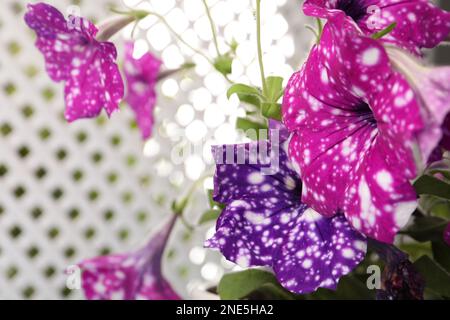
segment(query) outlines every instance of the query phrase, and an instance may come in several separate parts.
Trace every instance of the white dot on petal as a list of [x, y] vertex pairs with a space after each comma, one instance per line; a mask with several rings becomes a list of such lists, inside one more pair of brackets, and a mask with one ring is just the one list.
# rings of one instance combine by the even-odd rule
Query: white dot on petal
[[306, 269], [310, 268], [312, 265], [312, 260], [310, 259], [305, 259], [302, 264], [302, 267]]
[[252, 184], [259, 184], [263, 182], [264, 180], [264, 176], [259, 172], [254, 172], [248, 176], [248, 182]]
[[351, 259], [355, 256], [355, 253], [353, 249], [349, 248], [346, 248], [342, 250], [342, 255], [344, 258]]
[[373, 66], [377, 64], [379, 60], [380, 56], [380, 52], [378, 48], [369, 48], [363, 53], [362, 58], [362, 63], [367, 66]]
[[390, 191], [393, 180], [392, 176], [389, 172], [385, 170], [380, 170], [375, 176], [375, 178], [378, 184], [382, 189], [386, 191]]
[[239, 266], [243, 268], [247, 268], [249, 265], [249, 261], [248, 257], [244, 256], [240, 256], [236, 261], [236, 262]]

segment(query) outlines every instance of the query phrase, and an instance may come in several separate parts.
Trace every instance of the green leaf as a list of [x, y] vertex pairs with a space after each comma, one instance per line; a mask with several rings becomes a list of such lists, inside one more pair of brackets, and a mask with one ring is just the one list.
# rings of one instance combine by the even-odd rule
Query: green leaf
[[282, 89], [283, 78], [281, 77], [276, 77], [272, 76], [266, 78], [267, 92], [267, 100], [270, 102], [277, 103], [280, 98], [283, 94], [283, 87]]
[[313, 300], [371, 300], [374, 298], [375, 292], [374, 290], [369, 290], [365, 282], [360, 280], [355, 277], [351, 275], [347, 275], [339, 280], [338, 286], [336, 291], [322, 288], [313, 293], [308, 295], [307, 298]]
[[444, 230], [448, 222], [442, 218], [434, 217], [416, 217], [413, 222], [413, 223], [409, 228], [399, 233], [405, 234], [420, 242], [433, 241], [438, 241], [442, 239]]
[[270, 119], [274, 119], [278, 121], [280, 121], [282, 120], [281, 109], [281, 104], [275, 103], [263, 103], [262, 106], [262, 115], [267, 118]]
[[446, 271], [450, 273], [450, 249], [448, 245], [444, 242], [442, 236], [441, 237], [440, 241], [436, 241], [432, 243], [432, 248], [433, 256], [434, 260], [440, 264]]
[[411, 261], [414, 261], [424, 255], [426, 255], [432, 257], [431, 241], [423, 242], [419, 242], [413, 241], [415, 242], [402, 243], [398, 245], [399, 249], [406, 253], [409, 257]]
[[221, 210], [219, 209], [212, 209], [210, 210], [206, 210], [208, 211], [204, 212], [200, 219], [199, 224], [199, 225], [203, 225], [204, 224], [212, 221], [216, 221], [220, 215], [221, 214]]
[[295, 296], [280, 286], [272, 283], [266, 283], [246, 296], [245, 299], [252, 300], [295, 300]]
[[213, 199], [213, 196], [214, 190], [208, 189], [207, 192], [209, 204], [209, 206], [212, 210], [214, 208], [215, 202]]
[[416, 191], [419, 195], [426, 194], [431, 195], [450, 200], [450, 184], [447, 183], [441, 180], [429, 175], [423, 175], [414, 183], [414, 187]]
[[225, 76], [231, 74], [232, 72], [232, 65], [233, 59], [228, 55], [221, 55], [223, 56], [219, 56], [214, 62], [214, 65], [215, 69]]
[[231, 273], [223, 276], [218, 286], [218, 292], [222, 300], [235, 300], [243, 298], [265, 285], [270, 284], [279, 287], [279, 285], [274, 275], [266, 271], [261, 270], [257, 269], [251, 269], [243, 271]]
[[238, 94], [238, 97], [241, 102], [244, 103], [252, 105], [258, 108], [259, 110], [261, 107], [261, 100], [260, 98], [253, 95]]
[[240, 95], [253, 96], [262, 100], [264, 100], [264, 98], [261, 93], [259, 89], [243, 84], [234, 84], [228, 89], [227, 94], [228, 99], [234, 94]]
[[450, 297], [450, 274], [446, 271], [433, 260], [427, 256], [423, 256], [414, 263], [415, 268], [419, 271], [424, 278], [425, 279], [426, 287], [432, 291], [438, 294], [446, 297]]
[[[246, 133], [248, 138], [255, 140], [259, 140], [259, 130], [267, 130], [267, 125], [263, 124], [244, 118], [238, 118], [236, 122], [236, 128], [242, 130]], [[251, 132], [252, 129], [255, 132]], [[254, 135], [251, 134], [254, 133]]]

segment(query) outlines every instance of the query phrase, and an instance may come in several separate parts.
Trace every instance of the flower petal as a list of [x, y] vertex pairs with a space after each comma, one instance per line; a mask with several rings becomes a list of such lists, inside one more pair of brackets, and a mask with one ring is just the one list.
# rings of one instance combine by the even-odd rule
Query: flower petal
[[124, 85], [117, 65], [112, 59], [110, 54], [105, 55], [101, 50], [93, 48], [87, 48], [82, 58], [77, 63], [78, 67], [71, 70], [71, 76], [67, 81], [65, 87], [66, 110], [65, 115], [67, 121], [71, 122], [81, 118], [90, 118], [98, 116], [104, 107], [109, 116], [118, 109], [118, 105], [124, 93]]
[[134, 45], [131, 41], [126, 44], [126, 52], [124, 66], [125, 74], [127, 81], [127, 95], [126, 99], [128, 103], [132, 108], [135, 113], [136, 120], [142, 134], [143, 139], [148, 139], [151, 135], [154, 120], [153, 117], [153, 110], [156, 103], [156, 93], [155, 88], [162, 61], [158, 59], [149, 53], [144, 54], [141, 58], [137, 59], [133, 58]]
[[205, 247], [219, 249], [224, 256], [229, 260], [236, 263], [242, 267], [257, 266], [271, 266], [274, 261], [274, 257], [277, 251], [283, 244], [285, 238], [294, 227], [298, 217], [307, 207], [303, 205], [296, 205], [280, 201], [275, 197], [269, 199], [265, 198], [260, 198], [256, 197], [250, 198], [243, 198], [229, 203], [223, 211], [217, 223], [216, 234], [205, 243]]
[[46, 70], [50, 77], [55, 81], [66, 80], [70, 78], [74, 59], [80, 58], [80, 51], [84, 51], [84, 44], [93, 37], [97, 31], [94, 25], [87, 20], [79, 17], [72, 17], [73, 20], [66, 21], [62, 13], [55, 8], [45, 3], [39, 3], [37, 4], [29, 4], [27, 13], [25, 15], [25, 20], [28, 26], [35, 31], [37, 35], [36, 46], [43, 53], [46, 63]]
[[116, 255], [112, 256], [101, 257], [81, 263], [80, 266], [83, 270], [82, 277], [82, 285], [86, 298], [90, 300], [116, 300], [133, 299], [136, 282], [138, 279], [138, 272], [132, 264], [125, 266], [123, 265], [127, 258], [127, 255]]
[[82, 286], [87, 299], [104, 300], [113, 300], [117, 299], [124, 300], [146, 299], [155, 300], [179, 300], [180, 298], [172, 288], [168, 281], [164, 278], [161, 268], [162, 258], [163, 252], [172, 229], [176, 220], [175, 214], [158, 232], [153, 235], [145, 247], [137, 251], [126, 254], [122, 254], [99, 257], [84, 261], [79, 264], [82, 270]]
[[291, 165], [286, 153], [283, 149], [283, 145], [271, 144], [264, 141], [260, 141], [247, 144], [216, 146], [212, 148], [215, 161], [217, 165], [214, 180], [214, 200], [220, 203], [228, 203], [238, 199], [247, 198], [256, 195], [262, 199], [267, 199], [271, 197], [275, 197], [281, 200], [293, 198], [293, 194], [300, 194], [301, 182], [298, 178], [298, 175]]
[[[393, 31], [386, 36], [382, 38], [382, 41], [394, 44], [411, 52], [420, 56], [422, 48], [434, 48], [447, 38], [450, 33], [450, 13], [437, 7], [428, 0], [412, 0], [408, 1], [392, 0], [381, 0], [378, 5], [380, 9], [381, 18], [377, 27], [378, 31], [384, 29], [395, 22], [396, 26]], [[361, 20], [359, 24], [366, 34], [370, 34], [374, 31], [367, 28], [370, 15], [365, 19]]]
[[[264, 157], [252, 157], [251, 149], [259, 143], [254, 143], [227, 147], [232, 156], [229, 160], [237, 161], [236, 151], [240, 148], [244, 150], [244, 160], [257, 159], [253, 164], [243, 161], [239, 164], [218, 164], [215, 177], [215, 200], [224, 203], [225, 207], [217, 223], [215, 235], [205, 243], [206, 247], [219, 249], [225, 257], [243, 267], [256, 266], [267, 266], [273, 268], [277, 277], [286, 288], [297, 293], [306, 293], [314, 291], [319, 287], [334, 288], [340, 277], [349, 272], [364, 258], [366, 248], [365, 237], [354, 230], [341, 214], [332, 218], [324, 218], [304, 205], [299, 198], [301, 183], [296, 172], [292, 169], [284, 149], [280, 150], [280, 169], [273, 175], [260, 175], [266, 161]], [[216, 160], [226, 158], [227, 148], [217, 146], [214, 151]], [[271, 125], [272, 130], [277, 127]]]
[[450, 13], [437, 7], [428, 0], [364, 0], [342, 1], [320, 0], [306, 0], [303, 9], [306, 15], [324, 18], [331, 18], [343, 12], [354, 20], [366, 35], [370, 35], [386, 28], [392, 23], [396, 23], [395, 29], [380, 40], [384, 42], [392, 43], [417, 55], [421, 55], [421, 48], [431, 48], [435, 47], [449, 36], [450, 32]]
[[[273, 254], [292, 225], [294, 218], [303, 212], [305, 206], [301, 205], [297, 196], [300, 192], [301, 184], [292, 168], [288, 167], [289, 161], [285, 152], [278, 149], [278, 145], [273, 145], [261, 141], [247, 144], [213, 147], [213, 152], [217, 165], [214, 180], [214, 200], [227, 205], [217, 222], [216, 235], [205, 244], [209, 247], [218, 248], [230, 260], [244, 266], [257, 265], [270, 265]], [[269, 167], [276, 170], [268, 172], [275, 174], [264, 174]], [[258, 147], [265, 146], [265, 150], [258, 152]], [[234, 164], [223, 163], [227, 159]], [[271, 163], [271, 159], [276, 159], [277, 163]], [[279, 153], [279, 157], [274, 155]]]
[[79, 44], [79, 40], [69, 36], [70, 34], [65, 18], [57, 9], [49, 5], [42, 3], [36, 4], [29, 4], [27, 13], [25, 15], [25, 20], [29, 27], [35, 31], [37, 35], [36, 46], [44, 55], [46, 62], [46, 68], [49, 75], [54, 81], [59, 81], [68, 79], [70, 74], [73, 51], [73, 47]]
[[294, 225], [275, 258], [274, 270], [281, 283], [286, 289], [299, 293], [310, 293], [320, 287], [332, 289], [336, 289], [339, 279], [355, 268], [365, 257], [367, 246], [365, 237], [351, 227], [342, 214], [331, 218], [324, 218], [309, 207], [303, 214], [298, 216]]

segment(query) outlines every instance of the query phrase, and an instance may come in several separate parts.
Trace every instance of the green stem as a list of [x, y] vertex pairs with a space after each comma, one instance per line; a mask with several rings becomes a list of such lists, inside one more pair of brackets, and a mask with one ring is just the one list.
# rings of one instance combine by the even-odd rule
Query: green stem
[[168, 70], [167, 70], [160, 72], [157, 78], [157, 80], [158, 82], [171, 76], [180, 72], [189, 70], [195, 67], [196, 66], [195, 63], [190, 62], [186, 62], [188, 63], [185, 63], [180, 67], [176, 69]]
[[152, 15], [158, 18], [169, 30], [179, 41], [194, 52], [206, 59], [209, 63], [213, 65], [214, 63], [213, 61], [202, 52], [199, 50], [193, 47], [180, 36], [170, 25], [166, 20], [164, 17], [159, 14], [153, 12], [149, 12], [149, 15]]
[[323, 32], [323, 24], [321, 19], [319, 18], [316, 19], [318, 30], [318, 38], [317, 43], [319, 43]]
[[207, 0], [202, 0], [203, 3], [205, 8], [206, 12], [210, 25], [213, 37], [215, 47], [217, 54], [218, 58], [219, 57], [221, 56], [219, 48], [216, 30], [216, 27], [212, 18], [212, 16], [208, 5], [206, 1]]
[[396, 26], [397, 24], [398, 23], [394, 22], [384, 29], [380, 31], [373, 34], [372, 37], [374, 39], [380, 39], [391, 32]]
[[177, 215], [182, 223], [185, 227], [189, 231], [191, 232], [195, 230], [195, 227], [188, 222], [184, 216], [184, 215], [181, 214], [177, 214]]
[[194, 230], [194, 226], [193, 226], [186, 220], [184, 216], [184, 212], [186, 208], [194, 193], [197, 189], [210, 175], [204, 175], [194, 182], [190, 188], [188, 190], [185, 196], [179, 201], [175, 201], [173, 205], [173, 209], [174, 213], [178, 215], [183, 224], [191, 231]]
[[128, 11], [130, 12], [121, 11], [113, 8], [112, 7], [111, 12], [122, 15], [127, 15], [136, 17], [139, 20], [146, 16], [151, 15], [152, 15], [158, 18], [169, 30], [178, 40], [191, 50], [204, 58], [212, 65], [214, 65], [214, 62], [207, 56], [201, 51], [193, 47], [178, 34], [170, 25], [163, 16], [157, 13], [153, 12], [139, 10], [137, 11]]
[[260, 71], [261, 78], [262, 82], [263, 94], [265, 96], [267, 96], [267, 87], [264, 69], [263, 60], [262, 50], [261, 39], [261, 0], [256, 0], [256, 12], [257, 34], [257, 44], [258, 56]]

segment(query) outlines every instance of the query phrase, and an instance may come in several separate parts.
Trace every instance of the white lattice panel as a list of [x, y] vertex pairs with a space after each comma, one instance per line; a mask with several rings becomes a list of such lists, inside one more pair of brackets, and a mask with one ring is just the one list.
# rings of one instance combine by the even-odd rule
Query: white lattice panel
[[[0, 298], [7, 299], [33, 298], [38, 299], [82, 298], [82, 292], [66, 290], [64, 268], [83, 259], [108, 252], [120, 252], [129, 250], [146, 240], [146, 235], [169, 213], [170, 203], [208, 166], [209, 146], [216, 143], [232, 142], [238, 138], [234, 133], [234, 121], [241, 111], [239, 105], [225, 98], [226, 82], [205, 61], [177, 42], [162, 24], [152, 18], [144, 19], [135, 33], [141, 49], [148, 47], [162, 58], [168, 68], [175, 68], [186, 60], [194, 60], [198, 65], [188, 78], [181, 75], [160, 84], [155, 137], [146, 144], [141, 142], [139, 132], [131, 125], [133, 116], [126, 106], [111, 119], [85, 120], [69, 125], [61, 118], [64, 107], [61, 85], [53, 84], [44, 71], [43, 58], [34, 46], [34, 34], [24, 25], [23, 16], [27, 1], [1, 0], [0, 5], [0, 288]], [[311, 37], [305, 29], [299, 1], [272, 0], [264, 2], [266, 31], [271, 34], [265, 44], [268, 72], [287, 77], [304, 58]], [[208, 226], [189, 237], [182, 225], [178, 227], [170, 245], [170, 256], [166, 261], [166, 273], [180, 293], [184, 294], [197, 283], [215, 282], [229, 265], [220, 262], [219, 255], [201, 248]], [[212, 13], [220, 29], [219, 41], [221, 46], [235, 38], [241, 44], [231, 79], [258, 84], [259, 77], [255, 57], [253, 10], [249, 0], [211, 1]], [[131, 6], [144, 6], [163, 14], [179, 33], [193, 45], [214, 55], [209, 27], [201, 1], [150, 0], [146, 1], [126, 1]], [[47, 1], [65, 13], [71, 3], [80, 7], [82, 15], [99, 21], [109, 16], [107, 9], [110, 4], [121, 6], [120, 1]], [[174, 161], [174, 149], [193, 144], [197, 146], [197, 152], [182, 161]], [[206, 207], [205, 195], [200, 195], [188, 213], [194, 222]], [[131, 27], [114, 39], [120, 50], [123, 39], [130, 37]]]

